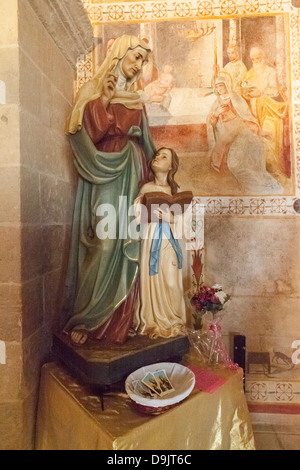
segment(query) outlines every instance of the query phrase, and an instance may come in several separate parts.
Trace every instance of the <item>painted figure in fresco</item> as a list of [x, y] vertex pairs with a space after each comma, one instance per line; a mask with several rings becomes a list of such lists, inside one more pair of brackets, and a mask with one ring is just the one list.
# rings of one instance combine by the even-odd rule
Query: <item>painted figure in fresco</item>
[[288, 107], [287, 103], [282, 97], [277, 78], [276, 70], [266, 64], [264, 50], [260, 47], [252, 47], [250, 51], [250, 56], [253, 66], [247, 73], [244, 78], [243, 85], [243, 95], [249, 102], [253, 114], [257, 119], [262, 130], [263, 135], [266, 148], [266, 162], [268, 171], [274, 175], [278, 180], [282, 179], [284, 163], [283, 134], [284, 136], [284, 119], [287, 115]]
[[216, 80], [215, 85], [215, 90], [217, 98], [212, 108], [208, 118], [208, 126], [210, 145], [212, 149], [211, 158], [211, 165], [217, 172], [224, 173], [229, 170], [233, 174], [243, 191], [249, 194], [282, 194], [282, 188], [278, 182], [267, 172], [266, 167], [264, 146], [261, 138], [259, 135], [260, 130], [257, 120], [253, 117], [245, 100], [235, 93], [231, 92], [228, 77], [219, 76]]
[[240, 54], [237, 45], [229, 45], [227, 49], [227, 54], [230, 61], [225, 65], [224, 70], [226, 72], [231, 76], [232, 80], [232, 91], [240, 95], [242, 94], [241, 84], [246, 73], [247, 69], [245, 65], [240, 58]]
[[125, 35], [114, 40], [103, 63], [94, 78], [81, 88], [67, 126], [75, 159], [75, 164], [79, 174], [79, 178], [73, 223], [73, 227], [64, 311], [66, 317], [65, 332], [70, 334], [72, 341], [78, 344], [84, 344], [90, 336], [95, 339], [121, 343], [125, 341], [133, 320], [135, 305], [138, 293], [138, 247], [129, 240], [118, 237], [101, 239], [97, 236], [97, 220], [98, 210], [105, 204], [112, 205], [116, 212], [116, 223], [117, 229], [130, 221], [126, 207], [121, 210], [120, 205], [125, 197], [128, 207], [133, 205], [141, 186], [148, 181], [148, 171], [147, 160], [152, 158], [155, 152], [140, 95], [133, 89], [149, 53], [148, 45], [134, 36]]
[[[240, 95], [242, 94], [242, 90], [241, 85], [243, 81], [244, 77], [247, 72], [247, 68], [240, 58], [240, 54], [237, 45], [229, 45], [227, 49], [227, 53], [229, 61], [222, 70], [231, 77], [232, 91]], [[216, 75], [219, 75], [220, 69], [218, 65], [216, 65], [215, 68]]]
[[145, 92], [148, 99], [151, 103], [164, 104], [165, 101], [173, 87], [175, 82], [173, 72], [173, 66], [170, 64], [166, 64], [163, 69], [163, 72], [159, 75], [158, 79], [151, 83], [145, 88]]
[[[182, 224], [191, 222], [191, 205], [184, 214], [174, 216], [170, 211], [158, 209], [155, 213], [161, 222], [150, 222], [144, 225], [142, 252], [140, 267], [141, 274], [140, 289], [140, 305], [136, 312], [134, 324], [134, 329], [138, 334], [147, 335], [152, 338], [161, 337], [169, 338], [183, 334], [186, 323], [186, 310], [184, 301], [182, 271], [182, 251], [177, 236], [181, 237]], [[158, 192], [174, 195], [178, 192], [178, 186], [174, 180], [179, 164], [178, 157], [174, 150], [167, 148], [162, 148], [157, 153], [151, 164], [153, 175], [153, 180], [142, 187], [136, 202], [137, 219], [141, 216], [141, 206], [145, 194], [149, 193]]]

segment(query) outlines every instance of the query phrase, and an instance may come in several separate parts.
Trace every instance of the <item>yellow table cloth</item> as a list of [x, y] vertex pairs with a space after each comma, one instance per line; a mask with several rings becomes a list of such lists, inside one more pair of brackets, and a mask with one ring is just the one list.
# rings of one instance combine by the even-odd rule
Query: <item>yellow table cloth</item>
[[100, 397], [91, 393], [88, 388], [81, 385], [62, 367], [54, 363], [48, 363], [42, 369], [39, 406], [38, 412], [36, 450], [254, 450], [254, 439], [248, 410], [242, 384], [241, 374], [237, 372], [222, 371], [218, 372], [229, 377], [225, 384], [212, 394], [195, 390], [182, 404], [159, 416], [152, 417], [139, 414], [132, 406], [130, 399], [125, 393], [110, 393], [104, 395], [104, 411], [102, 407]]

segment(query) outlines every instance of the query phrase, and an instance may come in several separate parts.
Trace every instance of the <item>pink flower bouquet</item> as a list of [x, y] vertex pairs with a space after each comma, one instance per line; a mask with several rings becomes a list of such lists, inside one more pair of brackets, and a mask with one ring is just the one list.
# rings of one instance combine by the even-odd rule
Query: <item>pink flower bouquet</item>
[[230, 296], [224, 292], [221, 286], [216, 285], [212, 287], [201, 286], [198, 291], [191, 299], [191, 304], [195, 312], [194, 317], [195, 322], [194, 325], [195, 329], [201, 329], [202, 325], [202, 317], [208, 312], [212, 312], [213, 315], [221, 311], [229, 300]]
[[191, 299], [191, 304], [194, 310], [194, 329], [190, 330], [188, 335], [191, 344], [197, 352], [201, 359], [210, 367], [220, 366], [235, 370], [239, 367], [233, 363], [222, 340], [222, 333], [220, 324], [221, 320], [220, 312], [222, 311], [225, 305], [229, 301], [230, 296], [224, 292], [221, 286], [216, 285], [212, 287], [202, 286]]

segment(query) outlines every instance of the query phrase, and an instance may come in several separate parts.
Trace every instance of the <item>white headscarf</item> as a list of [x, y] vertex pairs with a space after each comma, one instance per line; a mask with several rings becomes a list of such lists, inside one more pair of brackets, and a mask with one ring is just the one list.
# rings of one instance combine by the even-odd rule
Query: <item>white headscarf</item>
[[150, 52], [148, 45], [142, 40], [135, 36], [123, 35], [114, 41], [104, 61], [96, 73], [93, 79], [86, 83], [79, 91], [71, 114], [68, 119], [66, 129], [66, 133], [74, 134], [81, 129], [82, 125], [84, 110], [88, 102], [95, 100], [101, 96], [103, 91], [103, 80], [109, 71], [113, 71], [119, 75], [116, 92], [110, 103], [118, 103], [122, 104], [129, 109], [142, 109], [143, 105], [140, 95], [132, 89], [135, 81], [139, 78], [137, 74], [132, 80], [128, 81], [125, 76], [122, 69], [122, 63], [128, 51], [140, 47], [144, 51]]
[[[230, 98], [231, 102], [237, 113], [243, 120], [252, 122], [258, 125], [258, 122], [251, 112], [249, 106], [243, 97], [240, 96], [236, 93], [232, 91], [231, 82], [230, 78], [225, 75], [219, 75], [215, 81], [215, 85], [219, 83], [223, 83], [226, 87], [228, 94], [228, 98]], [[215, 109], [223, 102], [224, 98], [218, 93], [215, 88], [215, 92], [218, 98], [213, 107]]]

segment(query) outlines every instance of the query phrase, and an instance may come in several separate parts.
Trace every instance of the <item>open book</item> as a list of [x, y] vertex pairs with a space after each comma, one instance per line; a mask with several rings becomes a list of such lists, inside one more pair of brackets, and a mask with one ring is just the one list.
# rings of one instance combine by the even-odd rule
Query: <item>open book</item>
[[189, 191], [183, 191], [185, 192], [180, 192], [174, 195], [169, 195], [165, 193], [161, 192], [150, 192], [145, 194], [142, 200], [142, 218], [141, 216], [142, 223], [153, 222], [157, 222], [158, 218], [152, 212], [160, 207], [165, 211], [168, 207], [174, 215], [178, 215], [183, 214], [188, 207], [191, 203], [193, 199], [193, 193]]

